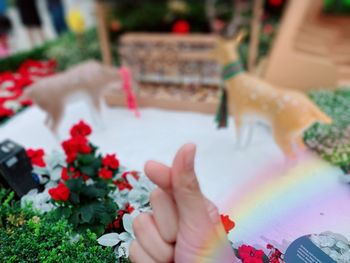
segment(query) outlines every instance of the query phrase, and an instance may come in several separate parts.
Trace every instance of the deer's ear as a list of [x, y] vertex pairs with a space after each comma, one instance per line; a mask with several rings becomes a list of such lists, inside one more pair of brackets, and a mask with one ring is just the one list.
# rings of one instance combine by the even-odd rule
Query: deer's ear
[[247, 30], [245, 29], [240, 29], [236, 35], [234, 37], [234, 41], [236, 45], [239, 45], [247, 35]]

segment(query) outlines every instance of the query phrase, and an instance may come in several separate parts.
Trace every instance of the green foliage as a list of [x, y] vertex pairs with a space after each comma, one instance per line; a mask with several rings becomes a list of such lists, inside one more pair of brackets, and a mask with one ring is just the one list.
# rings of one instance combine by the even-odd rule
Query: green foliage
[[318, 153], [325, 159], [335, 165], [340, 166], [350, 171], [350, 91], [349, 87], [333, 91], [325, 90], [312, 92], [310, 95], [311, 99], [327, 114], [332, 117], [333, 121], [332, 125], [316, 124], [306, 131], [304, 138], [307, 145], [312, 149]]
[[117, 262], [112, 249], [99, 246], [96, 241], [96, 235], [88, 230], [87, 232], [78, 236], [76, 236], [72, 227], [66, 220], [55, 220], [55, 217], [50, 213], [43, 215], [36, 214], [30, 209], [21, 209], [18, 201], [13, 201], [13, 193], [8, 194], [5, 190], [0, 189], [0, 249], [0, 254], [1, 262], [64, 262]]
[[[82, 38], [78, 38], [75, 34], [69, 32], [55, 40], [48, 42], [42, 46], [32, 49], [33, 50], [16, 53], [6, 58], [0, 60], [0, 72], [7, 71], [15, 71], [25, 61], [29, 59], [39, 60], [56, 59], [58, 66], [58, 70], [62, 71], [67, 69], [74, 65], [86, 60], [91, 59], [101, 60], [101, 52], [96, 29], [93, 28], [86, 31]], [[118, 62], [118, 57], [116, 54], [116, 47], [112, 48], [113, 53], [116, 65]]]
[[100, 47], [97, 35], [96, 29], [91, 29], [86, 31], [82, 38], [78, 38], [75, 34], [71, 33], [67, 33], [58, 39], [57, 38], [56, 42], [47, 49], [46, 48], [45, 54], [48, 58], [52, 58], [56, 60], [58, 64], [58, 70], [64, 70], [69, 68], [73, 65], [77, 64], [85, 60], [92, 59], [101, 60], [101, 56]]
[[350, 0], [324, 0], [324, 11], [328, 13], [339, 14], [350, 14]]
[[15, 53], [15, 54], [5, 58], [0, 59], [0, 72], [9, 71], [16, 71], [23, 62], [29, 59], [43, 60], [47, 59], [45, 52], [50, 44], [46, 44], [46, 45], [32, 49], [32, 50]]
[[179, 19], [185, 19], [190, 23], [192, 32], [208, 32], [209, 28], [208, 21], [205, 14], [205, 7], [202, 1], [187, 1], [187, 10], [183, 13], [175, 13], [170, 10], [168, 6], [168, 1], [155, 0], [157, 1], [119, 1], [112, 4], [114, 4], [111, 16], [121, 21], [123, 32], [129, 32], [131, 31], [136, 32], [140, 31], [145, 32], [171, 32], [171, 29], [174, 22]]

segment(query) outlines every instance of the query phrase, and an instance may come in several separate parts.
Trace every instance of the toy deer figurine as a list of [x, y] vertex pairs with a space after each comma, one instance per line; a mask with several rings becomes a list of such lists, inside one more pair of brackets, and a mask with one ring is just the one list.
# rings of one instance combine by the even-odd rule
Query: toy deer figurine
[[236, 48], [243, 37], [243, 32], [240, 32], [236, 38], [232, 40], [227, 40], [220, 37], [217, 41], [213, 54], [218, 62], [223, 67], [222, 74], [225, 88], [227, 93], [228, 107], [229, 113], [235, 117], [235, 121], [238, 139], [240, 138], [243, 121], [248, 121], [249, 125], [255, 121], [256, 117], [260, 120], [266, 121], [271, 126], [274, 139], [286, 156], [293, 158], [295, 157], [295, 150], [294, 145], [304, 148], [303, 137], [303, 132], [316, 122], [329, 124], [333, 121], [325, 114], [303, 94], [297, 91], [284, 88], [279, 88], [244, 71], [242, 67], [237, 53]]
[[[84, 93], [90, 100], [92, 107], [95, 111], [100, 112], [100, 102], [103, 91], [109, 85], [113, 83], [120, 83], [120, 79], [122, 79], [124, 84], [126, 83], [130, 83], [130, 80], [126, 80], [125, 77], [130, 77], [130, 73], [127, 73], [128, 69], [124, 68], [122, 73], [116, 68], [103, 65], [96, 61], [91, 60], [77, 65], [64, 72], [42, 79], [28, 87], [24, 92], [24, 96], [30, 99], [47, 113], [46, 123], [52, 131], [55, 134], [62, 117], [67, 100], [75, 93]], [[136, 99], [132, 92], [130, 84], [128, 84], [124, 89], [128, 96], [129, 100]], [[133, 103], [131, 109], [137, 111], [136, 101], [127, 101]]]

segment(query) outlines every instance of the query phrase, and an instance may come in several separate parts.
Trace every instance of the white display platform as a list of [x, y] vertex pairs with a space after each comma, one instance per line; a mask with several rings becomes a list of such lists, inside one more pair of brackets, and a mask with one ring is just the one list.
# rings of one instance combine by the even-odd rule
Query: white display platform
[[[213, 116], [191, 113], [184, 113], [150, 109], [141, 110], [142, 117], [138, 120], [130, 111], [118, 108], [110, 109], [104, 108], [103, 113], [104, 128], [94, 128], [94, 132], [90, 139], [105, 153], [116, 152], [122, 164], [131, 169], [141, 170], [146, 160], [153, 159], [170, 164], [177, 149], [186, 142], [193, 142], [198, 145], [197, 168], [198, 177], [204, 193], [236, 221], [236, 227], [230, 235], [230, 239], [236, 243], [257, 244], [264, 245], [269, 242], [283, 249], [283, 240], [291, 241], [305, 234], [331, 231], [343, 234], [350, 239], [350, 186], [340, 181], [341, 170], [331, 166], [309, 153], [300, 158], [298, 163], [290, 166], [286, 165], [284, 157], [273, 141], [269, 131], [266, 127], [259, 126], [255, 129], [251, 146], [243, 151], [236, 151], [234, 129], [231, 121], [229, 129], [217, 130]], [[32, 107], [14, 118], [5, 125], [0, 127], [0, 141], [8, 137], [27, 147], [40, 148], [47, 150], [59, 149], [59, 144], [43, 123], [45, 116], [43, 112], [36, 107]], [[69, 106], [59, 131], [61, 138], [67, 138], [70, 126], [81, 119], [93, 123], [88, 106], [81, 102], [77, 102]]]

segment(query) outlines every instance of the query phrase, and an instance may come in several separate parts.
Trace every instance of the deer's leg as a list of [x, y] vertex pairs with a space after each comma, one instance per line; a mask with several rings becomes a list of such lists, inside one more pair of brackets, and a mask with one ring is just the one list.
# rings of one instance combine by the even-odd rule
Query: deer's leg
[[49, 113], [48, 112], [46, 118], [45, 116], [45, 121], [44, 122], [46, 126], [50, 127], [52, 119], [51, 121], [51, 117]]
[[[249, 122], [245, 123], [244, 127], [246, 131], [247, 132], [244, 132], [246, 134], [246, 138], [244, 139], [243, 148], [247, 148], [251, 143], [253, 136], [254, 123], [251, 121], [247, 121]], [[243, 138], [243, 133], [241, 134], [241, 138]], [[243, 141], [243, 139], [240, 140]]]
[[57, 136], [58, 127], [62, 118], [63, 112], [63, 105], [54, 105], [56, 106], [51, 109], [53, 109], [51, 113], [51, 117], [50, 126], [51, 131]]
[[99, 127], [103, 129], [104, 125], [101, 114], [101, 98], [100, 93], [96, 92], [96, 93], [94, 92], [88, 95], [90, 95], [90, 101], [92, 105], [92, 107], [90, 107], [90, 111], [95, 124]]
[[293, 146], [293, 142], [292, 137], [287, 134], [282, 134], [278, 132], [275, 132], [274, 134], [275, 140], [278, 145], [285, 155], [286, 156], [292, 159], [295, 159], [296, 157], [295, 150], [294, 152]]
[[91, 96], [91, 101], [94, 108], [98, 113], [101, 113], [101, 101], [100, 94], [91, 94], [94, 96]]
[[303, 139], [303, 136], [298, 136], [296, 140], [296, 144], [298, 149], [302, 151], [305, 151], [307, 147], [306, 146]]
[[242, 143], [242, 131], [243, 127], [242, 124], [242, 119], [241, 115], [236, 113], [236, 114], [234, 118], [235, 122], [236, 136], [235, 148], [240, 148]]

